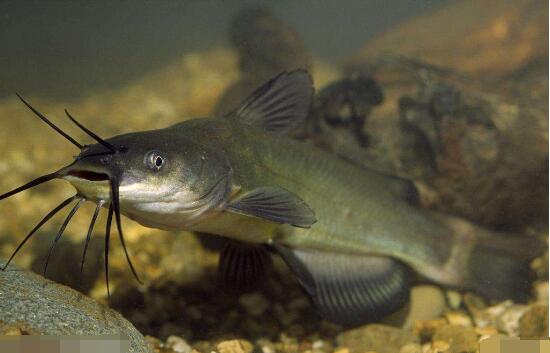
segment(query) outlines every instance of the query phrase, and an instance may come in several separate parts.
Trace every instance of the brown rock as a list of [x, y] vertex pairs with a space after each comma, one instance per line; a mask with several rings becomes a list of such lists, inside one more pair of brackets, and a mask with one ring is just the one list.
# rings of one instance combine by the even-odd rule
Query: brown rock
[[422, 347], [417, 343], [409, 343], [405, 345], [400, 349], [399, 353], [422, 353]]
[[166, 346], [171, 349], [176, 353], [190, 353], [194, 350], [193, 349], [183, 338], [176, 336], [171, 336], [167, 338], [166, 342]]
[[526, 312], [520, 320], [520, 330], [519, 334], [522, 339], [540, 339], [548, 337], [548, 305], [534, 305]]
[[381, 353], [392, 353], [399, 352], [401, 347], [408, 343], [415, 343], [419, 342], [418, 338], [410, 331], [382, 325], [372, 324], [341, 333], [336, 339], [339, 346], [349, 348], [351, 353], [359, 353], [371, 350]]
[[219, 343], [216, 347], [219, 353], [252, 353], [253, 347], [251, 343], [245, 340], [230, 340], [228, 341], [223, 341]]
[[432, 340], [432, 338], [436, 331], [447, 324], [446, 320], [442, 318], [437, 319], [415, 322], [413, 329], [413, 333], [420, 338], [421, 341], [424, 342]]
[[384, 52], [417, 59], [437, 66], [450, 67], [471, 74], [487, 74], [496, 73], [500, 75], [512, 72], [524, 66], [535, 57], [546, 57], [548, 50], [547, 24], [548, 20], [548, 2], [533, 0], [527, 1], [469, 0], [454, 2], [436, 10], [414, 18], [369, 41], [350, 62], [354, 66], [374, 59]]
[[[463, 217], [486, 226], [515, 231], [534, 222], [547, 223], [548, 191], [548, 124], [547, 11], [547, 3], [534, 0], [526, 1], [471, 0], [458, 2], [416, 19], [375, 39], [354, 59], [349, 72], [366, 71], [376, 79], [385, 97], [384, 102], [373, 110], [362, 133], [369, 135], [369, 147], [362, 152], [355, 153], [356, 148], [341, 149], [343, 157], [380, 170], [415, 180], [417, 185], [422, 185], [420, 198], [424, 206]], [[339, 134], [334, 133], [323, 139], [329, 141]]]
[[454, 325], [470, 327], [472, 326], [472, 321], [470, 317], [463, 312], [461, 311], [450, 311], [446, 313], [445, 312], [445, 317], [449, 323], [449, 324]]
[[439, 341], [448, 343], [448, 351], [451, 353], [466, 353], [470, 352], [475, 353], [478, 349], [478, 341], [476, 332], [474, 328], [452, 325], [446, 325], [437, 330], [434, 335], [433, 340], [435, 342]]

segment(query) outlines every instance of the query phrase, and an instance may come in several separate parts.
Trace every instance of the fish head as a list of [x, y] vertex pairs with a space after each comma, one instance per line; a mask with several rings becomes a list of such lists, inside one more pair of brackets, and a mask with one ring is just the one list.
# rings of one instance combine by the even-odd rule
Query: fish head
[[191, 141], [169, 129], [162, 129], [121, 135], [105, 140], [111, 149], [100, 143], [85, 146], [72, 164], [62, 170], [60, 174], [75, 187], [79, 195], [90, 201], [111, 203], [113, 198], [118, 198], [121, 213], [145, 225], [166, 229], [181, 228], [204, 215], [207, 211], [221, 205], [229, 195], [230, 190], [231, 168], [222, 154], [206, 145]]

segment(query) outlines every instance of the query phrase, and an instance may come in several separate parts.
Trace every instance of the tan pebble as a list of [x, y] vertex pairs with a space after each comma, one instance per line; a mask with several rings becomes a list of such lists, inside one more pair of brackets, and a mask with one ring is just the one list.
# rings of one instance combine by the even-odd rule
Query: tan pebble
[[435, 341], [445, 341], [448, 345], [445, 349], [452, 353], [475, 352], [478, 347], [478, 340], [476, 332], [473, 328], [454, 325], [447, 325], [437, 330], [433, 337], [434, 347], [439, 348], [435, 346]]
[[534, 285], [534, 293], [537, 303], [546, 304], [548, 304], [549, 300], [549, 290], [548, 281], [537, 281]]
[[262, 353], [275, 353], [275, 349], [273, 347], [266, 345], [262, 346], [261, 347]]
[[515, 337], [519, 337], [519, 323], [521, 318], [526, 312], [529, 308], [525, 305], [512, 305], [505, 310], [502, 314], [497, 317], [496, 324], [497, 329], [502, 332], [510, 336]]
[[332, 353], [350, 353], [350, 351], [348, 347], [339, 347]]
[[513, 305], [513, 302], [508, 300], [489, 307], [487, 307], [481, 310], [470, 310], [475, 323], [477, 327], [485, 327], [492, 326], [497, 327], [497, 321], [500, 316], [509, 308]]
[[445, 319], [440, 318], [440, 319], [429, 320], [423, 321], [416, 321], [413, 327], [413, 331], [414, 335], [419, 336], [424, 341], [429, 341], [432, 337], [436, 330], [443, 326], [447, 324]]
[[447, 300], [450, 308], [453, 309], [457, 309], [461, 306], [462, 302], [462, 296], [459, 292], [452, 290], [448, 290], [446, 293]]
[[333, 353], [350, 353], [349, 348], [345, 347], [339, 347], [341, 348], [337, 348]]
[[179, 353], [191, 353], [193, 349], [192, 348], [183, 338], [176, 336], [169, 336], [166, 341], [166, 346], [172, 349], [174, 352]]
[[494, 327], [489, 326], [487, 327], [482, 327], [484, 328], [478, 327], [475, 328], [476, 333], [480, 338], [480, 340], [485, 339], [489, 337], [494, 336], [499, 334], [498, 330]]
[[450, 325], [457, 325], [461, 326], [470, 327], [472, 326], [472, 322], [471, 318], [464, 313], [459, 311], [450, 311], [445, 314], [445, 316]]
[[434, 353], [437, 352], [437, 353], [441, 352], [445, 352], [449, 351], [450, 345], [449, 341], [437, 340], [433, 342], [432, 346], [432, 350]]
[[444, 294], [438, 287], [429, 285], [422, 285], [413, 287], [410, 294], [410, 307], [409, 312], [402, 326], [404, 328], [409, 328], [413, 327], [415, 322], [419, 320], [430, 320], [439, 317], [444, 311], [446, 306], [446, 302]]
[[10, 326], [3, 332], [3, 335], [12, 336], [18, 336], [22, 335], [22, 333], [21, 329], [16, 327]]
[[400, 349], [399, 353], [422, 353], [422, 348], [419, 344], [415, 343], [410, 343], [405, 345]]
[[253, 348], [252, 344], [245, 340], [230, 340], [226, 341], [223, 341], [216, 345], [217, 350], [221, 353], [248, 353], [252, 352]]
[[543, 338], [547, 337], [548, 333], [548, 306], [539, 304], [531, 306], [527, 312], [522, 316], [519, 323], [520, 325], [520, 334], [519, 332], [521, 338]]
[[312, 349], [317, 350], [319, 350], [323, 348], [325, 344], [322, 340], [317, 340], [312, 343]]

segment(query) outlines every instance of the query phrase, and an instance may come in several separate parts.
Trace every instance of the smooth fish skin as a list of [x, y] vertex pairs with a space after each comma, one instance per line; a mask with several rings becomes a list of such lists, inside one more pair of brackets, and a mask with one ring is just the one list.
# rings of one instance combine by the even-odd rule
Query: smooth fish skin
[[[274, 241], [295, 248], [347, 253], [389, 255], [397, 257], [413, 265], [439, 274], [451, 254], [449, 246], [453, 241], [453, 234], [447, 227], [402, 200], [401, 195], [395, 195], [386, 187], [384, 177], [377, 173], [359, 168], [307, 144], [248, 127], [244, 128], [234, 121], [214, 119], [191, 120], [177, 125], [173, 129], [181, 129], [181, 133], [192, 135], [225, 152], [233, 171], [233, 189], [251, 190], [264, 186], [279, 186], [300, 196], [314, 211], [318, 221], [309, 228], [305, 229], [290, 226], [278, 227], [270, 232], [263, 230], [274, 226], [270, 222], [260, 219], [252, 219], [228, 212], [222, 212], [193, 227], [198, 230], [251, 242], [267, 242]], [[445, 272], [440, 274], [440, 282], [449, 274]]]
[[[68, 180], [77, 190], [77, 197], [109, 208], [111, 218], [114, 210], [118, 230], [122, 241], [121, 213], [145, 226], [167, 230], [180, 229], [204, 232], [231, 239], [221, 254], [220, 271], [224, 280], [249, 285], [259, 277], [268, 257], [266, 246], [278, 252], [294, 273], [322, 316], [345, 325], [355, 325], [376, 320], [400, 308], [407, 301], [410, 283], [417, 277], [455, 288], [475, 291], [496, 299], [519, 297], [528, 289], [529, 260], [544, 248], [537, 240], [498, 235], [458, 219], [414, 207], [415, 192], [409, 182], [350, 164], [307, 143], [289, 139], [286, 134], [305, 120], [313, 96], [312, 80], [307, 72], [298, 70], [280, 74], [259, 88], [228, 116], [188, 120], [164, 129], [125, 134], [103, 140], [68, 116], [99, 143], [81, 146], [82, 151], [72, 164], [29, 185], [58, 177]], [[8, 195], [28, 187], [24, 185]], [[131, 268], [130, 256], [126, 253]]]

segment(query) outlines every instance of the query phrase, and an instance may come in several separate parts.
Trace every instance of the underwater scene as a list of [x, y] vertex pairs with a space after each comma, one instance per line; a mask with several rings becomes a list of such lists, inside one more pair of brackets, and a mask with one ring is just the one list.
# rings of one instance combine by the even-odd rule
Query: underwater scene
[[119, 336], [127, 338], [130, 352], [195, 353], [480, 353], [480, 343], [495, 336], [538, 340], [548, 337], [548, 2], [535, 0], [355, 1], [270, 1], [29, 2], [0, 2], [0, 297], [0, 335]]

